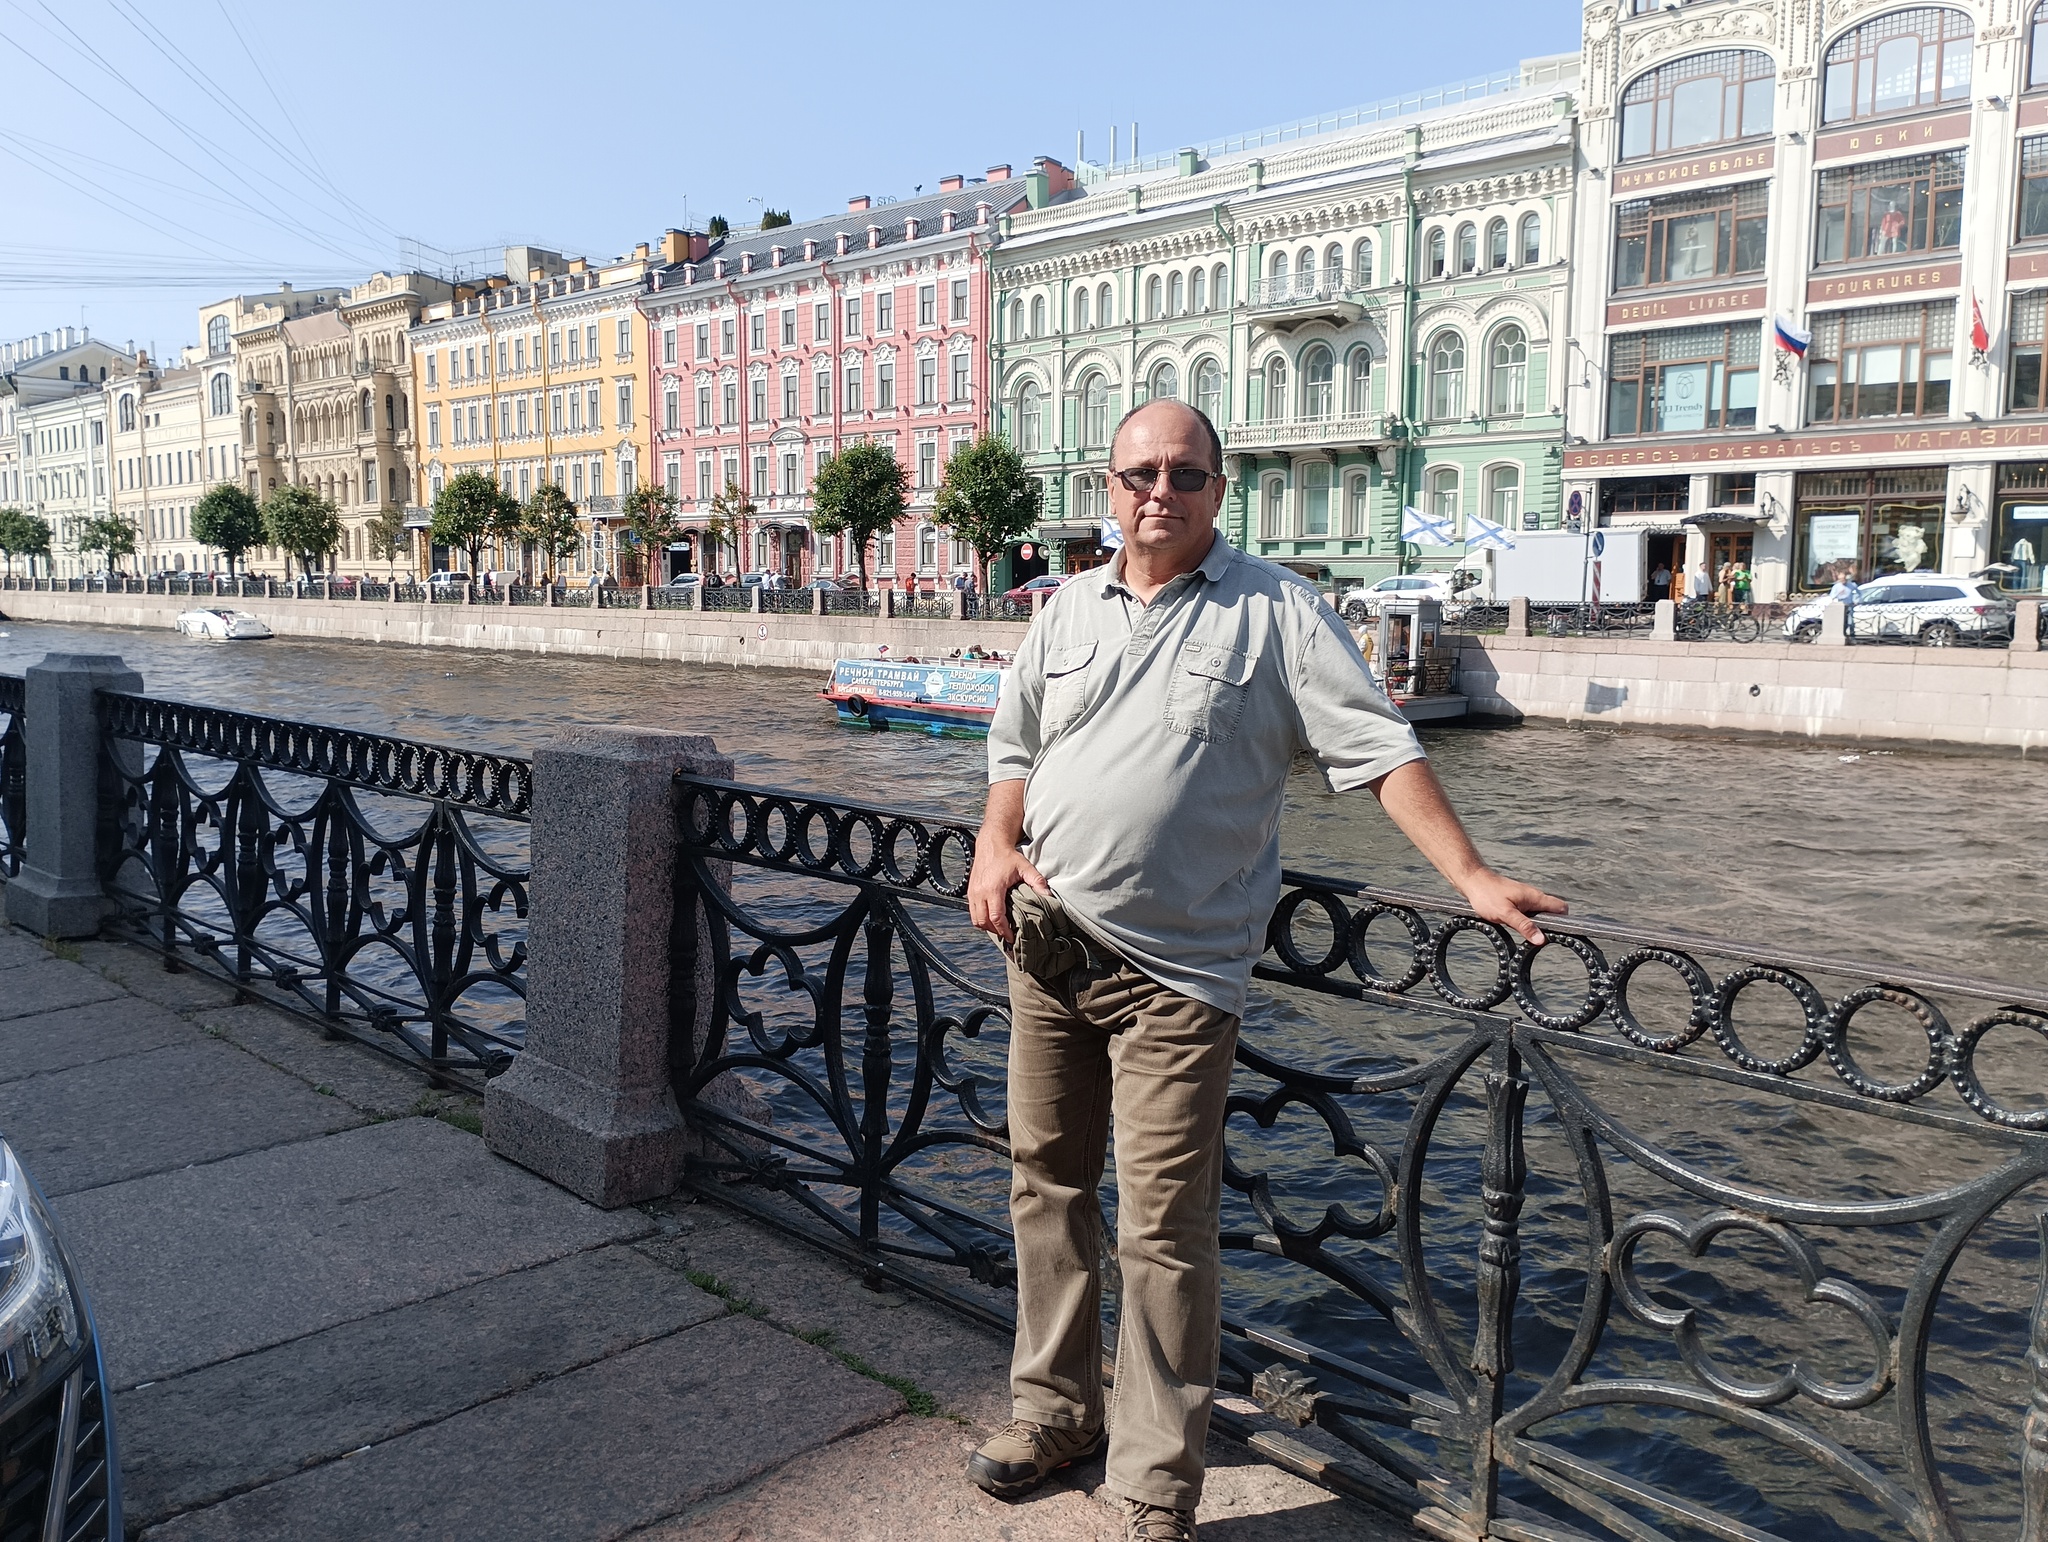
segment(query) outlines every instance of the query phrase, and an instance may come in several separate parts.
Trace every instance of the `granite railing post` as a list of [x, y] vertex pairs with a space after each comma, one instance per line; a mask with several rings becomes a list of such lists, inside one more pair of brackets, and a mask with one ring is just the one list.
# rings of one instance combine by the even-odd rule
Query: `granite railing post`
[[1508, 602], [1508, 617], [1505, 635], [1512, 638], [1525, 638], [1529, 637], [1529, 599], [1525, 596], [1511, 596]]
[[811, 589], [811, 615], [816, 616], [824, 616], [827, 612], [826, 590], [821, 587]]
[[967, 597], [965, 591], [960, 589], [954, 589], [952, 599], [951, 619], [958, 621], [964, 621], [968, 618], [967, 605]]
[[756, 584], [749, 589], [749, 611], [754, 614], [759, 614], [763, 612], [764, 606], [763, 596], [765, 584]]
[[881, 619], [893, 619], [896, 614], [896, 592], [892, 586], [879, 589], [879, 615]]
[[1847, 640], [1848, 607], [1841, 601], [1827, 601], [1823, 607], [1820, 632], [1817, 641], [1823, 645], [1845, 645]]
[[652, 586], [644, 583], [639, 586], [639, 599], [638, 608], [644, 611], [651, 608], [651, 600]]
[[2026, 652], [2041, 651], [2040, 630], [2042, 601], [2036, 600], [2020, 600], [2015, 607], [2014, 628], [2011, 646], [2013, 651]]
[[1651, 638], [1654, 642], [1675, 642], [1676, 603], [1667, 598], [1656, 601]]
[[[107, 909], [102, 882], [101, 843], [105, 834], [101, 733], [94, 695], [100, 689], [139, 693], [143, 678], [115, 655], [52, 653], [25, 671], [23, 735], [25, 741], [27, 833], [21, 868], [5, 889], [6, 919], [43, 937], [70, 938], [95, 936]], [[130, 770], [141, 771], [140, 746], [123, 745], [122, 753], [135, 757]]]
[[685, 1149], [684, 1125], [670, 1086], [670, 958], [676, 853], [674, 776], [678, 771], [729, 779], [733, 766], [709, 738], [641, 728], [579, 727], [539, 747], [534, 756], [527, 1021], [524, 1049], [512, 1066], [485, 1088], [485, 1139], [492, 1150], [603, 1207], [616, 1207], [670, 1192], [678, 1182]]

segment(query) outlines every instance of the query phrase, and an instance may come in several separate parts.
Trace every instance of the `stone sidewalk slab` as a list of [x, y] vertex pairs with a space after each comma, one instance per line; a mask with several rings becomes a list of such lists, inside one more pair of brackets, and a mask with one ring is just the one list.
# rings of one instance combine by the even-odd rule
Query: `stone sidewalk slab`
[[0, 1021], [0, 1084], [196, 1040], [196, 1030], [170, 1011], [130, 1000], [116, 999], [58, 1011]]
[[610, 1542], [724, 1492], [803, 1453], [890, 1418], [904, 1406], [899, 1394], [846, 1370], [823, 1353], [744, 1316], [729, 1316], [668, 1337], [207, 1509], [191, 1512], [143, 1533], [152, 1542], [418, 1542], [476, 1538], [497, 1542]]
[[[1006, 1504], [976, 1489], [964, 1476], [965, 1460], [985, 1434], [946, 1420], [904, 1418], [797, 1458], [738, 1492], [709, 1501], [685, 1517], [638, 1532], [631, 1542], [942, 1542], [1120, 1542], [1123, 1512], [1101, 1484], [1100, 1458], [1067, 1471], [1024, 1500]], [[1243, 1448], [1212, 1439], [1207, 1452], [1208, 1477], [1197, 1523], [1203, 1542], [1409, 1542], [1412, 1531], [1260, 1462]]]
[[52, 955], [30, 934], [0, 923], [0, 970], [7, 970], [47, 959]]
[[181, 1013], [201, 1007], [233, 1005], [237, 995], [236, 986], [195, 963], [177, 970], [165, 970], [162, 956], [138, 944], [110, 941], [82, 941], [76, 945], [81, 962], [133, 995]]
[[0, 1021], [123, 997], [125, 993], [117, 986], [86, 967], [44, 954], [0, 973]]
[[355, 1107], [385, 1118], [415, 1111], [428, 1087], [419, 1073], [347, 1039], [330, 1039], [312, 1022], [264, 1005], [212, 1006], [192, 1013], [192, 1020], [254, 1056], [314, 1086], [325, 1087]]
[[121, 1394], [115, 1400], [129, 1525], [147, 1525], [388, 1439], [541, 1381], [726, 1314], [726, 1305], [631, 1246], [615, 1246], [548, 1263]]
[[320, 1096], [306, 1085], [225, 1044], [194, 1034], [184, 1043], [0, 1084], [0, 1126], [51, 1198], [361, 1125], [365, 1116], [338, 1098]]
[[262, 1349], [519, 1269], [647, 1233], [652, 1223], [638, 1211], [601, 1212], [487, 1152], [481, 1141], [437, 1120], [414, 1118], [369, 1125], [327, 1137], [53, 1199], [69, 1250], [94, 1299], [115, 1388], [126, 1388]]

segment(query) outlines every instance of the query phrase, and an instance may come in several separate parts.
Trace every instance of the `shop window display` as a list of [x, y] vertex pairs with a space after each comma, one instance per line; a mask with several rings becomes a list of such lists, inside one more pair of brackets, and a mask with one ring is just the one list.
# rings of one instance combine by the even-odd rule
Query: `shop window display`
[[1889, 574], [1939, 568], [1948, 472], [1946, 466], [1868, 471], [1801, 473], [1797, 485], [1795, 581], [1805, 591], [1824, 591], [1843, 576], [1862, 582]]

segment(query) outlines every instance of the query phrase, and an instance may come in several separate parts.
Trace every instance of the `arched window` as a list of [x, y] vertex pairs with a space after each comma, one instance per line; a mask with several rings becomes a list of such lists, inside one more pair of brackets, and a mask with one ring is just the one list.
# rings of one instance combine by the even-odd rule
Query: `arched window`
[[1342, 246], [1332, 243], [1325, 249], [1323, 263], [1326, 283], [1330, 284], [1334, 290], [1343, 288], [1343, 273], [1344, 259]]
[[1446, 276], [1447, 268], [1446, 254], [1447, 240], [1445, 231], [1440, 226], [1429, 233], [1426, 244], [1428, 277], [1432, 279], [1440, 279]]
[[1329, 346], [1316, 342], [1302, 355], [1302, 416], [1306, 419], [1322, 419], [1332, 415], [1334, 407], [1334, 358]]
[[395, 395], [387, 394], [384, 399], [385, 414], [387, 422], [387, 429], [394, 431], [398, 428]]
[[1043, 414], [1042, 395], [1036, 382], [1027, 381], [1020, 390], [1017, 407], [1018, 447], [1021, 453], [1037, 453], [1043, 450], [1042, 434]]
[[359, 402], [359, 431], [366, 433], [373, 431], [373, 404], [371, 394], [365, 390], [360, 393]]
[[1161, 362], [1153, 368], [1148, 384], [1148, 399], [1179, 399], [1178, 373], [1172, 362]]
[[1197, 268], [1189, 274], [1189, 311], [1196, 313], [1205, 312], [1208, 308], [1206, 297], [1206, 276], [1204, 270]]
[[133, 432], [136, 426], [136, 415], [134, 397], [124, 394], [119, 400], [118, 417], [118, 429], [123, 432]]
[[1507, 220], [1497, 217], [1488, 224], [1486, 234], [1486, 262], [1489, 270], [1497, 270], [1507, 267], [1509, 260], [1509, 232]]
[[1519, 528], [1521, 512], [1521, 472], [1518, 466], [1509, 465], [1491, 468], [1487, 473], [1487, 517], [1494, 523], [1509, 529]]
[[1435, 335], [1428, 349], [1429, 371], [1429, 417], [1439, 420], [1459, 418], [1464, 413], [1465, 345], [1461, 334], [1450, 328]]
[[1368, 348], [1361, 346], [1353, 349], [1350, 355], [1347, 377], [1346, 412], [1353, 415], [1361, 415], [1369, 412], [1371, 407], [1371, 355]]
[[1046, 313], [1045, 300], [1042, 295], [1034, 295], [1030, 300], [1029, 321], [1029, 335], [1034, 338], [1046, 336]]
[[1313, 295], [1316, 287], [1316, 254], [1312, 248], [1303, 248], [1298, 255], [1296, 265], [1295, 294], [1303, 296]]
[[1161, 279], [1157, 274], [1147, 278], [1144, 292], [1145, 300], [1145, 319], [1150, 320], [1159, 319], [1162, 313], [1162, 299], [1163, 293]]
[[1285, 489], [1283, 480], [1278, 475], [1266, 478], [1262, 486], [1260, 505], [1260, 538], [1269, 540], [1279, 538], [1283, 527]]
[[2027, 87], [2031, 90], [2048, 84], [2048, 0], [2042, 0], [2034, 9], [2029, 26]]
[[1097, 325], [1106, 327], [1114, 324], [1115, 318], [1114, 296], [1111, 284], [1103, 283], [1098, 287], [1096, 297]]
[[1345, 490], [1346, 514], [1346, 536], [1354, 539], [1366, 537], [1369, 521], [1369, 475], [1358, 474], [1347, 479]]
[[1284, 296], [1288, 293], [1289, 261], [1287, 254], [1283, 252], [1273, 254], [1269, 268], [1270, 285], [1274, 297]]
[[918, 530], [917, 541], [917, 564], [920, 570], [928, 571], [936, 569], [938, 554], [938, 538], [936, 530], [931, 525], [921, 525]]
[[1971, 18], [1963, 11], [1934, 6], [1890, 12], [1863, 24], [1838, 39], [1826, 52], [1823, 97], [1823, 123], [1833, 123], [1929, 108], [1947, 102], [1967, 102], [1970, 95], [1974, 30]]
[[229, 325], [226, 316], [215, 316], [209, 320], [207, 330], [208, 353], [213, 356], [218, 356], [229, 352]]
[[1193, 372], [1194, 394], [1194, 406], [1215, 422], [1222, 416], [1223, 379], [1220, 367], [1214, 358], [1206, 357], [1197, 362]]
[[1009, 308], [1009, 327], [1010, 335], [1013, 340], [1021, 339], [1027, 336], [1024, 324], [1025, 320], [1024, 301], [1019, 298], [1013, 300]]
[[1331, 534], [1330, 508], [1332, 487], [1332, 467], [1328, 461], [1310, 461], [1303, 465], [1300, 532], [1303, 537], [1326, 537]]
[[1108, 447], [1109, 431], [1109, 392], [1106, 377], [1097, 371], [1089, 375], [1082, 386], [1082, 434], [1084, 447], [1091, 449], [1104, 449]]
[[1636, 78], [1622, 94], [1622, 159], [1627, 160], [1771, 133], [1775, 70], [1770, 55], [1754, 50], [1724, 50], [1683, 57]]
[[1267, 363], [1265, 371], [1267, 408], [1269, 417], [1276, 421], [1286, 418], [1287, 384], [1287, 371], [1284, 359], [1276, 356]]
[[1478, 261], [1477, 231], [1473, 225], [1466, 224], [1459, 227], [1456, 240], [1457, 254], [1457, 271], [1460, 276], [1476, 272]]
[[1351, 287], [1358, 289], [1370, 288], [1373, 283], [1373, 248], [1370, 239], [1360, 239], [1354, 246], [1352, 253], [1352, 266]]
[[1526, 410], [1527, 341], [1523, 328], [1509, 323], [1497, 329], [1491, 338], [1489, 412], [1490, 416], [1521, 416]]
[[1453, 465], [1433, 468], [1427, 473], [1429, 512], [1436, 519], [1446, 521], [1448, 529], [1455, 531], [1459, 528], [1460, 508], [1460, 472]]
[[1084, 331], [1090, 328], [1090, 291], [1084, 287], [1075, 292], [1073, 304], [1073, 325], [1075, 330]]
[[1213, 269], [1211, 275], [1211, 284], [1212, 306], [1219, 310], [1228, 308], [1231, 303], [1231, 287], [1228, 268], [1222, 264], [1217, 264]]
[[1519, 225], [1520, 264], [1524, 266], [1533, 266], [1539, 264], [1541, 259], [1541, 218], [1532, 212], [1522, 216]]
[[1184, 276], [1176, 271], [1169, 277], [1167, 312], [1168, 316], [1180, 316], [1186, 309]]
[[228, 416], [232, 410], [232, 390], [229, 376], [224, 373], [213, 375], [210, 386], [210, 409], [213, 416]]

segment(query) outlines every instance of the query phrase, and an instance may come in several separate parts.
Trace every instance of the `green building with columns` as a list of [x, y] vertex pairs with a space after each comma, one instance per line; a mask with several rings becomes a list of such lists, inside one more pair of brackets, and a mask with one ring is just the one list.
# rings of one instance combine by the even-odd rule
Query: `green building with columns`
[[[1137, 163], [1080, 166], [1077, 190], [1048, 206], [1007, 216], [992, 262], [995, 419], [1047, 486], [1042, 526], [1008, 553], [1007, 581], [1101, 563], [1110, 435], [1123, 411], [1156, 396], [1178, 396], [1210, 414], [1223, 439], [1230, 482], [1223, 523], [1232, 543], [1341, 589], [1403, 571], [1485, 568], [1485, 554], [1463, 546], [1474, 513], [1518, 531], [1559, 525], [1568, 275], [1576, 132], [1577, 56], [1531, 61], [1505, 76]], [[1423, 548], [1400, 540], [1404, 506], [1447, 517], [1461, 544]]]

